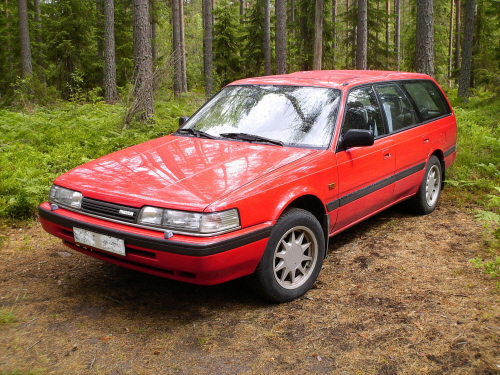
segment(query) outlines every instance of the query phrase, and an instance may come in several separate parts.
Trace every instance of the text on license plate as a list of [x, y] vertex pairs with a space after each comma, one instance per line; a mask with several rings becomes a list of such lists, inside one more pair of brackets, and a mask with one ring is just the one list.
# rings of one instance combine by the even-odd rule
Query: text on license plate
[[76, 242], [110, 252], [124, 256], [126, 255], [125, 251], [125, 247], [124, 240], [117, 238], [93, 232], [79, 228], [73, 227], [74, 238]]

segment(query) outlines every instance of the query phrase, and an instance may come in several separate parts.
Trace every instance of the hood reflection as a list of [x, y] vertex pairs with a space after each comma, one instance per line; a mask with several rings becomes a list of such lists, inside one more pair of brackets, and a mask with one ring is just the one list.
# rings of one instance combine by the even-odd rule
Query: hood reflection
[[276, 169], [315, 151], [308, 149], [292, 148], [188, 137], [166, 136], [105, 156], [75, 169], [58, 178], [55, 183], [70, 188], [81, 191], [84, 195], [92, 198], [139, 207], [145, 204], [184, 209], [201, 210], [219, 198], [244, 185]]

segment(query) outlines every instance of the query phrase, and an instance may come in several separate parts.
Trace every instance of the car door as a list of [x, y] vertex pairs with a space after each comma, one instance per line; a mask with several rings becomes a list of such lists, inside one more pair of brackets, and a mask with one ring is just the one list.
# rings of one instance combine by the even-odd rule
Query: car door
[[396, 162], [394, 179], [395, 183], [394, 192], [394, 200], [398, 200], [413, 194], [417, 191], [422, 180], [426, 162], [431, 151], [431, 144], [429, 130], [427, 124], [421, 123], [413, 105], [401, 87], [396, 83], [376, 85], [375, 88], [380, 100], [382, 111], [386, 121], [389, 134], [394, 143], [395, 155]]
[[372, 131], [375, 139], [373, 145], [343, 149], [341, 139], [336, 153], [339, 179], [337, 204], [338, 210], [338, 218], [332, 232], [338, 231], [361, 220], [388, 205], [392, 202], [394, 186], [392, 179], [395, 169], [394, 146], [392, 139], [386, 136], [387, 132], [383, 122], [380, 108], [372, 86], [368, 86], [351, 90], [347, 98], [340, 138], [350, 129], [363, 129]]

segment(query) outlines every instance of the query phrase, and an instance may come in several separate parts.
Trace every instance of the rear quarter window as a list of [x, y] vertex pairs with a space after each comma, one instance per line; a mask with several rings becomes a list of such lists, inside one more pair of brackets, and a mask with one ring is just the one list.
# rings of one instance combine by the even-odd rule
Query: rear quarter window
[[421, 117], [425, 121], [447, 115], [451, 113], [450, 109], [440, 91], [432, 81], [419, 81], [417, 82], [411, 82], [403, 83], [403, 85], [409, 95], [413, 100], [416, 105]]

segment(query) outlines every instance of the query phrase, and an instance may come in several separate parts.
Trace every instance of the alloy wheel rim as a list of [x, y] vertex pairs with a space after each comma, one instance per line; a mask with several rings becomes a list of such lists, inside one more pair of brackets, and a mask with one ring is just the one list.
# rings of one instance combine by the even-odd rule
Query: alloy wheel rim
[[438, 166], [433, 165], [430, 169], [427, 175], [426, 186], [426, 201], [428, 206], [432, 207], [437, 201], [440, 189], [441, 179], [440, 172]]
[[295, 289], [301, 286], [311, 277], [317, 261], [318, 255], [318, 245], [316, 237], [309, 228], [302, 226], [297, 226], [289, 230], [283, 235], [275, 249], [274, 255], [273, 270], [275, 279], [282, 288], [289, 289]]

